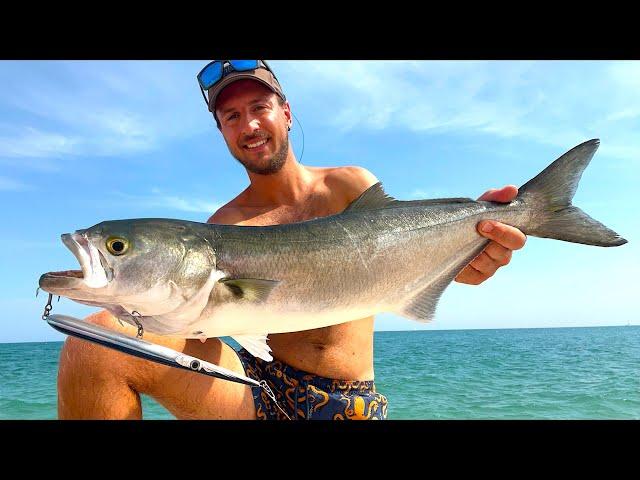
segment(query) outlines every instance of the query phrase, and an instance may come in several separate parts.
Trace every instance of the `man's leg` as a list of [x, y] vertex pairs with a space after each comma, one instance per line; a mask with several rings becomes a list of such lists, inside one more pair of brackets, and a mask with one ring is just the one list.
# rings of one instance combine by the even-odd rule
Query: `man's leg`
[[[151, 396], [179, 419], [256, 419], [251, 387], [244, 385], [158, 364], [74, 337], [68, 337], [61, 352], [58, 376], [58, 415], [60, 419], [142, 419], [140, 393]], [[200, 341], [166, 337], [145, 333], [144, 339], [202, 359], [244, 375], [244, 369], [234, 350], [217, 339], [208, 339], [205, 344]], [[87, 322], [135, 336], [136, 328], [127, 324], [121, 326], [115, 317], [104, 310], [88, 317]]]

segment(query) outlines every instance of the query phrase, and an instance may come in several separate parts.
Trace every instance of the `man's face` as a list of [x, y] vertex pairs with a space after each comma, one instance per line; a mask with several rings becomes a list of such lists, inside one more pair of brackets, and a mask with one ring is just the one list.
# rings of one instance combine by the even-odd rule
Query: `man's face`
[[232, 83], [221, 92], [217, 98], [215, 108], [216, 115], [220, 123], [224, 139], [232, 155], [248, 170], [254, 173], [264, 175], [273, 174], [281, 169], [287, 158], [289, 147], [287, 132], [291, 117], [288, 103], [280, 106], [278, 96], [260, 83], [249, 79], [243, 79]]

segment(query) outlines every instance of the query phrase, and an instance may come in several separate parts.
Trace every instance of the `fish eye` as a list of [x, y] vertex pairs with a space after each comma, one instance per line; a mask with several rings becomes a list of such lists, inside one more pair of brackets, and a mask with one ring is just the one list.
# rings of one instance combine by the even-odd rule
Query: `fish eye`
[[125, 239], [121, 237], [112, 237], [107, 240], [106, 245], [107, 250], [113, 255], [117, 256], [123, 254], [127, 251], [129, 246], [129, 242]]

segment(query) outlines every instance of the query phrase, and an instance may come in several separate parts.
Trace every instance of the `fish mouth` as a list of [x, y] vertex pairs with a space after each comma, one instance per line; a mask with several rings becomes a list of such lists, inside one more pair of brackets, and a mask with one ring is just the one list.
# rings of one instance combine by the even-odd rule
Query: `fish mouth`
[[[69, 270], [45, 273], [40, 279], [39, 283], [41, 288], [52, 293], [57, 293], [61, 290], [76, 290], [88, 287], [94, 289], [106, 287], [113, 278], [113, 271], [103, 254], [88, 241], [85, 231], [78, 231], [72, 234], [61, 234], [62, 241], [72, 252], [80, 264], [81, 270]], [[55, 292], [49, 290], [55, 288]]]

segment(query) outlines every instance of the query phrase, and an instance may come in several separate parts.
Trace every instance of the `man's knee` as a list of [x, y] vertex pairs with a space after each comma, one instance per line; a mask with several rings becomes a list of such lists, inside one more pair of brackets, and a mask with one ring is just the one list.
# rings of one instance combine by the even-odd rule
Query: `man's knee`
[[[59, 370], [59, 378], [68, 379], [90, 379], [95, 377], [114, 376], [121, 371], [117, 368], [113, 368], [119, 358], [126, 355], [114, 350], [77, 337], [69, 336], [65, 341], [60, 355]], [[87, 317], [85, 322], [113, 329], [113, 317], [107, 312], [98, 312]], [[89, 375], [73, 375], [79, 371], [85, 372]]]
[[[117, 415], [112, 412], [108, 418], [121, 418], [139, 410], [139, 393], [150, 395], [178, 418], [255, 418], [255, 410], [250, 387], [155, 363], [77, 338], [67, 338], [61, 353], [58, 383], [59, 389], [59, 405], [73, 405], [85, 399], [85, 403], [96, 405], [104, 410], [106, 401], [119, 408]], [[239, 358], [232, 348], [215, 338], [208, 339], [206, 343], [174, 337], [167, 337], [144, 333], [145, 340], [174, 349], [243, 374], [244, 370]], [[136, 335], [136, 328], [127, 324], [123, 326], [108, 312], [100, 312], [88, 317], [85, 321], [132, 336]]]
[[[140, 400], [138, 394], [129, 384], [125, 368], [127, 363], [122, 361], [126, 355], [91, 342], [74, 337], [67, 337], [60, 354], [57, 384], [58, 388], [58, 413], [60, 418], [141, 418]], [[87, 318], [87, 322], [110, 328], [108, 314], [100, 312]]]

